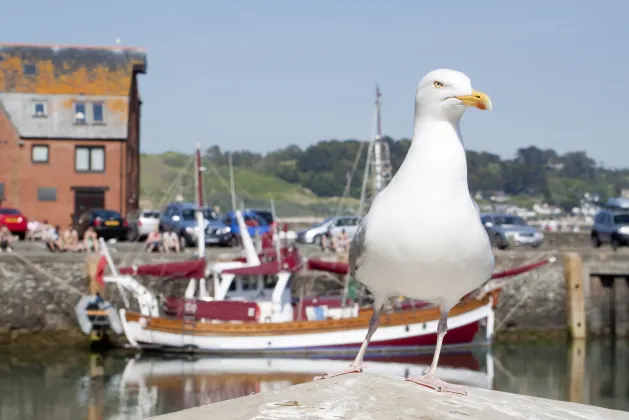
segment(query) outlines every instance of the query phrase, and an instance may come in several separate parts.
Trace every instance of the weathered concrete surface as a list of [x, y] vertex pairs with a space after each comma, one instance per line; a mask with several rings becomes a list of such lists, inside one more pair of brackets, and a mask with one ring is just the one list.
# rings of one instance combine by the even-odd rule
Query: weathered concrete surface
[[273, 420], [277, 419], [310, 420], [318, 419], [375, 420], [415, 419], [428, 420], [472, 419], [493, 420], [515, 419], [540, 420], [628, 420], [629, 413], [589, 406], [473, 388], [468, 388], [468, 396], [439, 393], [403, 380], [403, 379], [363, 373], [346, 375], [319, 381], [310, 382], [279, 391], [273, 391], [204, 406], [152, 418], [156, 420], [206, 420], [223, 418], [233, 420]]

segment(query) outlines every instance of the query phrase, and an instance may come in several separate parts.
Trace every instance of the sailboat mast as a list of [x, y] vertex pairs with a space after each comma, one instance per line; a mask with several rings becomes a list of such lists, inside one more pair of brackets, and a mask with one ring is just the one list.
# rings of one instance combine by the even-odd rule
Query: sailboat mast
[[230, 152], [229, 151], [228, 160], [229, 164], [230, 184], [230, 188], [232, 204], [232, 211], [236, 211], [237, 207], [236, 205], [235, 184], [233, 169], [232, 157], [232, 153]]
[[197, 145], [196, 152], [196, 175], [195, 182], [197, 189], [197, 205], [199, 208], [203, 207], [204, 200], [203, 199], [203, 185], [201, 171], [202, 164], [201, 157], [200, 145]]
[[374, 145], [374, 197], [384, 186], [384, 181], [382, 175], [382, 132], [380, 108], [380, 101], [381, 93], [378, 85], [376, 88], [376, 100], [375, 104], [376, 108], [376, 128], [377, 130]]
[[205, 258], [205, 220], [202, 208], [203, 208], [203, 189], [202, 174], [203, 168], [201, 164], [201, 155], [200, 144], [197, 144], [196, 148], [195, 171], [196, 201], [196, 210], [195, 214], [197, 223], [197, 245], [199, 258]]

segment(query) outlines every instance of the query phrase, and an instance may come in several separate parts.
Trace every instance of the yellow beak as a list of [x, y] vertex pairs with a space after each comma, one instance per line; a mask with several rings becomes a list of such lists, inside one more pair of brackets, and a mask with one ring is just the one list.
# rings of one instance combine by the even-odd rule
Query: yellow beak
[[484, 93], [473, 90], [471, 95], [456, 96], [465, 106], [472, 106], [477, 108], [481, 110], [492, 110], [492, 102], [488, 95]]

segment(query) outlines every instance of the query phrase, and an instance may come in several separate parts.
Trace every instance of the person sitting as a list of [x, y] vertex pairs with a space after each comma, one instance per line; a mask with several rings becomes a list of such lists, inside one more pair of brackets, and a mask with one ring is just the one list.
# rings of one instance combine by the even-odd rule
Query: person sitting
[[46, 238], [46, 245], [49, 250], [54, 252], [57, 251], [63, 251], [64, 249], [63, 242], [60, 233], [60, 226], [57, 224], [54, 228], [50, 228], [47, 233]]
[[12, 235], [7, 226], [2, 226], [0, 229], [0, 252], [4, 251], [8, 252], [12, 252], [12, 247], [11, 247], [13, 240], [13, 239]]
[[83, 247], [88, 253], [93, 251], [95, 253], [99, 254], [99, 245], [98, 238], [96, 232], [92, 226], [89, 226], [84, 233], [83, 242]]
[[347, 251], [350, 243], [349, 238], [345, 229], [342, 229], [342, 230], [337, 239], [336, 244], [336, 251], [340, 253], [343, 253]]
[[147, 252], [159, 252], [162, 248], [162, 239], [158, 229], [156, 226], [155, 230], [151, 231], [147, 236], [146, 241], [146, 246]]
[[38, 235], [40, 231], [42, 225], [36, 220], [30, 220], [27, 224], [27, 229], [25, 237], [27, 240], [31, 240], [39, 239]]
[[72, 224], [69, 224], [67, 228], [63, 232], [62, 236], [64, 244], [64, 249], [67, 251], [80, 251], [78, 236], [78, 232], [74, 228]]
[[168, 227], [166, 231], [162, 236], [162, 242], [164, 251], [168, 253], [168, 252], [173, 251], [176, 253], [180, 253], [180, 243], [178, 235], [173, 231], [171, 227]]

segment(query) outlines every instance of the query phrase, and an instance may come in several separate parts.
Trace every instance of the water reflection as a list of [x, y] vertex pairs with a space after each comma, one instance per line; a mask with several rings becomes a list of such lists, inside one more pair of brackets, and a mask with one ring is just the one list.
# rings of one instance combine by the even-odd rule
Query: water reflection
[[[246, 358], [125, 356], [113, 353], [105, 357], [80, 353], [67, 353], [26, 358], [18, 355], [0, 355], [0, 420], [20, 420], [45, 418], [51, 420], [72, 418], [93, 420], [138, 419], [273, 389], [277, 389], [311, 380], [314, 375], [327, 371], [344, 369], [349, 362], [345, 359]], [[449, 353], [442, 355], [440, 375], [447, 380], [472, 386], [596, 405], [629, 411], [629, 350], [626, 342], [619, 342], [615, 345], [598, 343], [572, 347], [554, 345], [499, 347], [490, 352], [484, 351]], [[366, 364], [366, 371], [398, 376], [418, 375], [430, 364], [431, 355], [423, 355], [370, 358]]]

